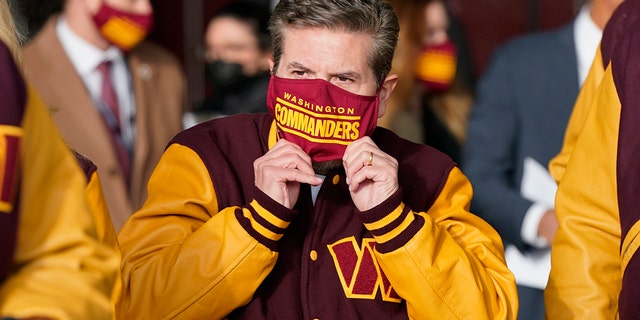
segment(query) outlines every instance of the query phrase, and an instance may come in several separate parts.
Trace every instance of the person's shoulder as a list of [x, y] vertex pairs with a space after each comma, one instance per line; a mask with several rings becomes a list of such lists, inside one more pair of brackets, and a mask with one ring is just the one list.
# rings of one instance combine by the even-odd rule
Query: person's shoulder
[[44, 25], [39, 29], [35, 35], [26, 42], [23, 47], [23, 59], [26, 61], [30, 61], [32, 56], [42, 56], [48, 53], [50, 48], [55, 41], [59, 41], [57, 37], [56, 30], [56, 26], [58, 15], [54, 15], [47, 19]]
[[573, 46], [573, 21], [555, 29], [538, 31], [521, 35], [514, 38], [500, 45], [496, 51], [498, 55], [519, 57], [520, 56], [539, 56], [540, 53], [550, 53], [561, 48]]
[[26, 84], [19, 71], [14, 59], [12, 52], [4, 42], [0, 41], [0, 83], [2, 84], [0, 92], [0, 101], [2, 101], [2, 107], [0, 110], [0, 123], [13, 126], [19, 126], [24, 112], [27, 99], [27, 91]]
[[[603, 52], [603, 59], [606, 54], [609, 56], [613, 78], [619, 96], [622, 101], [634, 101], [631, 105], [635, 105], [639, 95], [635, 89], [637, 85], [637, 74], [640, 73], [640, 64], [636, 58], [640, 53], [640, 19], [635, 18], [629, 23], [623, 34], [618, 35], [618, 39], [607, 48], [607, 53]], [[634, 97], [629, 100], [624, 97]]]
[[135, 57], [143, 61], [150, 62], [155, 62], [163, 64], [171, 64], [178, 65], [179, 63], [178, 59], [172, 52], [165, 48], [149, 40], [145, 40], [137, 46], [131, 51], [130, 56]]
[[601, 46], [602, 57], [604, 65], [607, 65], [610, 60], [612, 53], [618, 42], [622, 40], [631, 33], [640, 29], [640, 1], [623, 1], [614, 12], [608, 22], [603, 31]]

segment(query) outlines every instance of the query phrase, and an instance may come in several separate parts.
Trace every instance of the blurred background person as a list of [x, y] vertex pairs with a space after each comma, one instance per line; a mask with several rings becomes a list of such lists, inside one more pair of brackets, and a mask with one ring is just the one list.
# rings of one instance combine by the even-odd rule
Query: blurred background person
[[3, 180], [0, 189], [0, 319], [111, 319], [113, 315], [113, 289], [118, 280], [119, 256], [115, 250], [99, 243], [115, 241], [114, 232], [110, 233], [111, 238], [107, 239], [105, 226], [99, 229], [85, 198], [86, 185], [77, 160], [61, 138], [46, 108], [34, 90], [25, 83], [14, 61], [19, 60], [20, 47], [6, 0], [0, 0], [0, 99], [3, 103], [0, 112], [0, 158]]
[[465, 140], [467, 118], [473, 101], [473, 77], [463, 33], [450, 13], [444, 1], [438, 0], [393, 0], [393, 4], [401, 23], [400, 37], [393, 65], [394, 70], [399, 76], [398, 85], [392, 95], [387, 113], [380, 121], [380, 125], [390, 128], [401, 136], [418, 143], [424, 143], [442, 151], [458, 162], [461, 145]]
[[67, 143], [81, 154], [86, 156], [96, 164], [116, 232], [133, 211], [141, 207], [146, 197], [146, 183], [168, 141], [183, 128], [182, 118], [186, 103], [185, 80], [179, 64], [172, 54], [156, 45], [142, 41], [153, 25], [153, 10], [148, 0], [66, 0], [61, 14], [55, 14], [48, 19], [38, 34], [24, 48], [24, 74], [52, 109], [53, 117]]
[[224, 7], [209, 20], [204, 39], [206, 70], [206, 78], [211, 90], [207, 99], [194, 110], [197, 122], [201, 122], [212, 118], [240, 113], [266, 112], [266, 94], [270, 76], [268, 62], [272, 55], [271, 41], [268, 26], [270, 10], [266, 4], [245, 0], [233, 2]]
[[524, 36], [509, 42], [497, 51], [488, 69], [478, 84], [477, 101], [473, 108], [469, 124], [468, 139], [463, 152], [462, 168], [474, 186], [472, 210], [493, 225], [502, 236], [505, 245], [507, 262], [516, 277], [520, 302], [519, 319], [544, 319], [544, 306], [543, 291], [546, 286], [550, 268], [550, 247], [558, 226], [554, 203], [557, 186], [546, 168], [548, 163], [560, 150], [566, 126], [579, 90], [593, 61], [605, 24], [621, 0], [593, 0], [584, 5], [572, 22], [556, 30]]

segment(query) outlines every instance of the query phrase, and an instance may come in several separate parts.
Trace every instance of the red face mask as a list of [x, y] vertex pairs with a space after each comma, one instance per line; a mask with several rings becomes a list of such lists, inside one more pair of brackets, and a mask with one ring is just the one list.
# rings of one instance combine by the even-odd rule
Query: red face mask
[[321, 162], [341, 159], [348, 144], [362, 137], [371, 135], [376, 126], [378, 111], [378, 93], [374, 96], [365, 96], [354, 94], [321, 79], [284, 79], [272, 75], [267, 94], [267, 104], [270, 114], [275, 118], [279, 133], [281, 137], [300, 146], [305, 152], [309, 154], [314, 162]]
[[144, 39], [153, 26], [153, 17], [152, 13], [140, 15], [127, 12], [116, 9], [104, 3], [103, 3], [98, 12], [93, 17], [94, 22], [100, 31], [103, 37], [112, 44], [127, 52], [132, 49]]
[[450, 40], [438, 45], [425, 47], [416, 62], [416, 77], [428, 90], [435, 91], [444, 91], [448, 90], [453, 82], [456, 73], [457, 51], [457, 46]]

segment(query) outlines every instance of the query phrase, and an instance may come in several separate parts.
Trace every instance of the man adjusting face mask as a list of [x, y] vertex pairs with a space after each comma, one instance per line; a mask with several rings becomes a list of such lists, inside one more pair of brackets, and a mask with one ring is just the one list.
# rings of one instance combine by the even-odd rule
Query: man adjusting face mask
[[94, 22], [105, 39], [122, 50], [126, 52], [130, 51], [146, 37], [153, 25], [153, 17], [152, 12], [145, 14], [136, 14], [119, 10], [105, 3], [103, 3], [98, 11], [93, 17]]
[[309, 154], [314, 162], [321, 162], [341, 159], [347, 146], [352, 142], [365, 136], [369, 136], [376, 127], [378, 111], [378, 93], [374, 96], [365, 96], [352, 93], [321, 79], [286, 79], [272, 76], [267, 94], [267, 105], [270, 113], [275, 119], [281, 137], [300, 146], [305, 152]]

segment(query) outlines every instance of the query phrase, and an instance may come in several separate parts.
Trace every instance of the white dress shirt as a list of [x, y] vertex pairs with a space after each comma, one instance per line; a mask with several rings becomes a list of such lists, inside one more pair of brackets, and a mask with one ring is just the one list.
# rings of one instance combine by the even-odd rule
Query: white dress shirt
[[101, 111], [100, 93], [102, 77], [97, 68], [99, 64], [106, 60], [112, 61], [111, 73], [113, 84], [119, 102], [121, 138], [127, 147], [132, 150], [135, 133], [134, 119], [135, 113], [135, 99], [130, 72], [123, 53], [117, 47], [111, 46], [106, 50], [102, 50], [89, 43], [77, 35], [69, 26], [63, 15], [57, 20], [56, 32], [67, 55], [71, 61], [76, 71], [80, 76], [84, 83], [96, 107]]
[[577, 55], [579, 80], [580, 86], [584, 83], [591, 65], [595, 56], [596, 52], [602, 36], [603, 31], [595, 24], [590, 15], [590, 5], [586, 4], [581, 9], [574, 22], [574, 37]]

